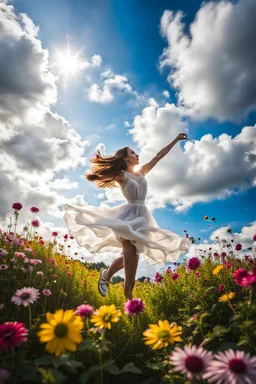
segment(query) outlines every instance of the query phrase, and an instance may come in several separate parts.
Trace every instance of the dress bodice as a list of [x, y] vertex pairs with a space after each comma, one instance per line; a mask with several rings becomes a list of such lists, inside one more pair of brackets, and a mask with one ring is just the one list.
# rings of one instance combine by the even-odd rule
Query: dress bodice
[[123, 171], [124, 176], [124, 180], [121, 189], [123, 196], [128, 200], [145, 200], [147, 193], [147, 181], [145, 177], [142, 173], [138, 172], [140, 174], [136, 175], [135, 175], [127, 171]]

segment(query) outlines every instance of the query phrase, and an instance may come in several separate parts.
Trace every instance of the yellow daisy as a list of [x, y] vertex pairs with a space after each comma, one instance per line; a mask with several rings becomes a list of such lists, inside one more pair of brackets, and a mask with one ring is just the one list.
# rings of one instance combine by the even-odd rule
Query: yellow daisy
[[83, 322], [80, 316], [76, 315], [73, 309], [64, 311], [60, 309], [53, 314], [47, 311], [46, 315], [47, 323], [40, 324], [40, 328], [43, 329], [37, 333], [42, 343], [46, 343], [46, 350], [51, 353], [55, 353], [56, 356], [66, 352], [66, 350], [71, 351], [75, 351], [77, 347], [76, 344], [81, 343], [83, 339], [81, 333], [84, 326]]
[[215, 267], [212, 273], [216, 275], [224, 268], [224, 265], [220, 264], [222, 265], [218, 265], [217, 267]]
[[225, 294], [220, 297], [218, 301], [221, 302], [227, 302], [229, 300], [234, 298], [235, 294], [235, 292], [230, 292], [227, 294]]
[[163, 321], [159, 320], [158, 325], [150, 324], [149, 325], [150, 328], [143, 332], [145, 342], [146, 345], [154, 344], [152, 348], [153, 349], [160, 349], [176, 342], [182, 341], [181, 337], [179, 335], [183, 334], [182, 333], [182, 327], [177, 325], [175, 322], [171, 328], [171, 326], [168, 321], [169, 320], [165, 320]]
[[93, 324], [94, 323], [95, 327], [112, 329], [111, 328], [111, 322], [117, 322], [122, 314], [120, 310], [117, 310], [114, 304], [109, 305], [111, 306], [103, 305], [93, 313], [90, 320]]

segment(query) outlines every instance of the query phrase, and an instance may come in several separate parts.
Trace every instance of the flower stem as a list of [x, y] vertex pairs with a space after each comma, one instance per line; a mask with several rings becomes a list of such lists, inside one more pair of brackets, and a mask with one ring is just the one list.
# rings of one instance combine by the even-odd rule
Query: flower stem
[[29, 314], [29, 329], [31, 330], [32, 321], [32, 317], [30, 304], [28, 304]]

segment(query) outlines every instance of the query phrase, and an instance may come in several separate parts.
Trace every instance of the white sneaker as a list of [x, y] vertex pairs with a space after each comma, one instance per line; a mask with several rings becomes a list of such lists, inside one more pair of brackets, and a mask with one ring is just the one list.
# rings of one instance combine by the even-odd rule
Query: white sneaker
[[100, 273], [100, 276], [98, 282], [98, 289], [100, 294], [104, 297], [105, 297], [108, 291], [108, 286], [110, 282], [106, 279], [106, 275], [107, 269], [103, 269]]

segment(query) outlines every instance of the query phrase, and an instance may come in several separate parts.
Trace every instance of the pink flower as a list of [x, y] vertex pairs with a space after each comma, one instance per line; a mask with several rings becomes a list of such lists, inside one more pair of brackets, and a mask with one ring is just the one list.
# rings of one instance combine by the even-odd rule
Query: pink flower
[[14, 304], [18, 305], [22, 305], [21, 304], [25, 307], [29, 304], [33, 304], [39, 297], [40, 293], [38, 289], [32, 288], [29, 287], [29, 288], [24, 287], [24, 288], [17, 290], [14, 296], [12, 296], [11, 300]]
[[200, 272], [196, 272], [195, 276], [198, 278], [201, 276]]
[[67, 272], [67, 276], [71, 276], [71, 272]]
[[233, 266], [233, 263], [229, 262], [225, 262], [227, 263], [225, 265], [227, 270]]
[[49, 258], [48, 262], [50, 263], [54, 263], [55, 261], [55, 259], [51, 257], [52, 258]]
[[40, 224], [38, 220], [33, 220], [31, 223], [32, 226], [35, 227], [39, 227]]
[[44, 296], [51, 296], [52, 294], [52, 292], [48, 289], [43, 289], [42, 293], [43, 293]]
[[0, 266], [0, 270], [4, 270], [8, 269], [8, 266], [4, 264], [3, 264], [1, 265]]
[[58, 233], [56, 232], [52, 232], [52, 236], [54, 236], [54, 237], [58, 236]]
[[15, 252], [14, 255], [20, 258], [24, 259], [25, 257], [25, 253], [21, 252]]
[[34, 265], [41, 264], [42, 262], [42, 260], [38, 259], [30, 259], [30, 263]]
[[220, 293], [224, 291], [224, 284], [220, 284], [218, 288], [218, 292]]
[[87, 304], [83, 304], [79, 306], [78, 306], [75, 311], [75, 314], [79, 315], [82, 318], [89, 317], [93, 314], [94, 310], [94, 309], [91, 305]]
[[34, 213], [40, 212], [39, 211], [39, 209], [38, 208], [33, 206], [33, 207], [30, 208], [30, 211]]
[[22, 204], [18, 202], [14, 203], [13, 202], [12, 208], [16, 210], [17, 211], [22, 209]]
[[239, 268], [234, 272], [233, 276], [236, 283], [240, 286], [241, 286], [241, 283], [242, 279], [248, 275], [248, 271], [242, 268]]
[[242, 245], [240, 244], [236, 244], [235, 249], [236, 250], [241, 250], [242, 249]]
[[10, 375], [10, 374], [6, 369], [0, 368], [0, 383], [3, 383], [4, 381], [9, 379]]
[[246, 383], [251, 384], [255, 383], [256, 377], [256, 356], [251, 357], [250, 354], [240, 350], [234, 351], [230, 348], [229, 350], [215, 354], [214, 358], [218, 360], [212, 360], [209, 365], [208, 371], [205, 377], [209, 383], [217, 381], [219, 383], [230, 383], [239, 384]]
[[156, 273], [153, 280], [155, 283], [159, 283], [163, 280], [163, 276], [161, 275], [157, 272]]
[[247, 276], [243, 277], [241, 281], [240, 286], [246, 287], [255, 286], [256, 284], [256, 275], [254, 271], [250, 271]]
[[172, 278], [174, 280], [178, 279], [179, 278], [179, 274], [175, 273], [173, 273]]
[[4, 350], [7, 351], [12, 348], [14, 348], [21, 343], [28, 340], [27, 339], [28, 331], [25, 327], [25, 323], [15, 322], [7, 322], [3, 324], [0, 324], [0, 350]]
[[139, 315], [145, 311], [145, 305], [142, 299], [138, 298], [134, 298], [129, 300], [124, 304], [124, 312], [129, 316], [134, 316]]
[[207, 372], [207, 368], [212, 360], [212, 353], [207, 351], [201, 347], [197, 348], [194, 344], [192, 347], [185, 345], [183, 349], [176, 347], [169, 357], [170, 361], [173, 366], [172, 371], [176, 372], [180, 372], [181, 374], [186, 375], [187, 379], [191, 381], [204, 379]]
[[197, 269], [201, 266], [201, 262], [200, 262], [199, 258], [195, 257], [193, 257], [189, 259], [188, 264], [188, 269], [193, 270]]

